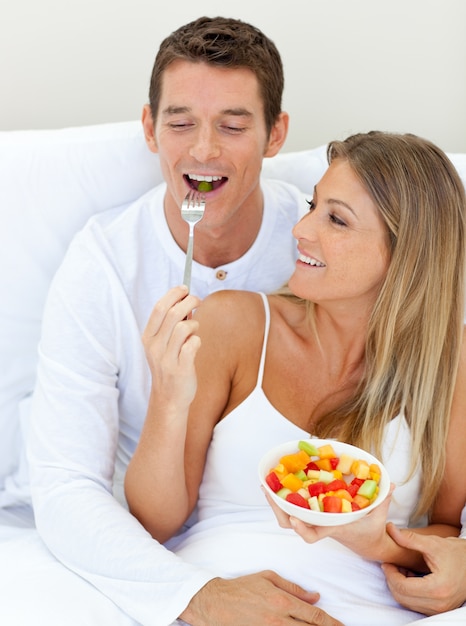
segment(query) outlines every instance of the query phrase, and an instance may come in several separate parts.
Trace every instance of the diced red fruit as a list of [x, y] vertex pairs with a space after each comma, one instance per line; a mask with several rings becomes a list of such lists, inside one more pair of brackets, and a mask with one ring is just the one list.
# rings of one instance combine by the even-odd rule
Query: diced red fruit
[[291, 493], [286, 496], [285, 500], [291, 503], [301, 507], [309, 509], [310, 507], [306, 499], [300, 494], [295, 492], [296, 493]]
[[270, 472], [266, 477], [266, 482], [267, 484], [274, 493], [278, 492], [282, 487], [282, 485], [278, 477], [274, 472]]
[[312, 462], [309, 462], [305, 469], [306, 474], [307, 472], [307, 471], [311, 470], [315, 471], [319, 471], [319, 468], [315, 462], [311, 461]]
[[361, 508], [358, 504], [358, 503], [353, 500], [351, 503], [351, 507], [353, 512], [356, 511], [360, 510]]
[[334, 458], [330, 458], [329, 460], [331, 467], [332, 470], [335, 470], [337, 467], [339, 463], [339, 458], [337, 457], [332, 457]]
[[322, 501], [323, 507], [324, 512], [335, 513], [341, 513], [342, 509], [342, 501], [340, 497], [336, 496], [325, 496]]
[[357, 493], [360, 485], [349, 483], [346, 488], [349, 494], [354, 498], [354, 497]]
[[319, 481], [314, 483], [309, 484], [308, 489], [310, 496], [317, 496], [326, 492], [327, 490], [327, 485], [324, 483]]
[[326, 490], [324, 491], [336, 491], [342, 489], [347, 489], [347, 483], [344, 481], [339, 479], [335, 479], [326, 485]]

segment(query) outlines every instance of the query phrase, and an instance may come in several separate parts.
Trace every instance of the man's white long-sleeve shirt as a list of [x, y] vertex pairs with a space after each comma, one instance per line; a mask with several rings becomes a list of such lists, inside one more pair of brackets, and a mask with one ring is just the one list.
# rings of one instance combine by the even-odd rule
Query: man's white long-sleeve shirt
[[[184, 562], [156, 542], [128, 512], [124, 501], [123, 482], [127, 465], [136, 447], [147, 409], [151, 380], [141, 341], [141, 335], [155, 303], [170, 288], [182, 283], [185, 255], [173, 239], [164, 217], [163, 202], [166, 187], [162, 184], [125, 210], [115, 210], [95, 216], [75, 238], [52, 284], [44, 313], [37, 386], [34, 396], [29, 444], [32, 495], [38, 530], [51, 552], [68, 567], [86, 579], [110, 598], [130, 616], [145, 626], [165, 626], [172, 623], [188, 604], [192, 596], [217, 573], [201, 570]], [[283, 285], [292, 273], [297, 253], [291, 229], [307, 209], [304, 196], [294, 187], [276, 181], [262, 181], [264, 200], [263, 224], [254, 243], [244, 256], [232, 263], [214, 269], [193, 263], [191, 291], [201, 297], [220, 289], [243, 289], [269, 292]]]

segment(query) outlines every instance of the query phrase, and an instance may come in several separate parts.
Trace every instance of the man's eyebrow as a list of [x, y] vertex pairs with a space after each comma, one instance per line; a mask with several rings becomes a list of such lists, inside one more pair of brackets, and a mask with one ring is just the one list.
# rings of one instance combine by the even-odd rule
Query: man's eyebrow
[[172, 115], [189, 113], [192, 110], [188, 107], [186, 106], [182, 106], [168, 105], [162, 112], [163, 115]]
[[239, 116], [248, 117], [252, 117], [252, 113], [248, 110], [247, 109], [242, 107], [237, 107], [239, 108], [232, 108], [226, 109], [222, 111], [222, 114], [227, 115]]
[[[185, 114], [189, 113], [193, 110], [188, 106], [184, 106], [168, 105], [161, 113], [168, 116], [170, 115]], [[236, 107], [232, 108], [225, 109], [220, 112], [223, 115], [228, 115], [242, 117], [252, 117], [252, 113], [248, 109], [241, 107]]]

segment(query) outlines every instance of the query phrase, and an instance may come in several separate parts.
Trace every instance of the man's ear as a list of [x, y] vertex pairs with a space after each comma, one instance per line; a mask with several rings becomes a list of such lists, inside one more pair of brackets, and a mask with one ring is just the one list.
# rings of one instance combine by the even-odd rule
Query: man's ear
[[155, 128], [149, 104], [145, 104], [143, 108], [142, 115], [142, 124], [144, 132], [146, 143], [150, 151], [154, 153], [158, 152], [155, 136]]
[[281, 112], [277, 120], [271, 130], [268, 142], [264, 153], [264, 157], [273, 157], [280, 151], [286, 139], [288, 133], [289, 119], [289, 115], [285, 112]]

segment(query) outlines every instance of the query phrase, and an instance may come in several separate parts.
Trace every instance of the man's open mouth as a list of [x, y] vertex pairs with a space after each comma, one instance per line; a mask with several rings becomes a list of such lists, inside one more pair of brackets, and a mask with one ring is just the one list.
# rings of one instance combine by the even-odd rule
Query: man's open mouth
[[217, 189], [222, 185], [228, 180], [226, 177], [205, 175], [189, 174], [185, 174], [184, 177], [188, 184], [191, 188], [203, 192], [208, 192]]

